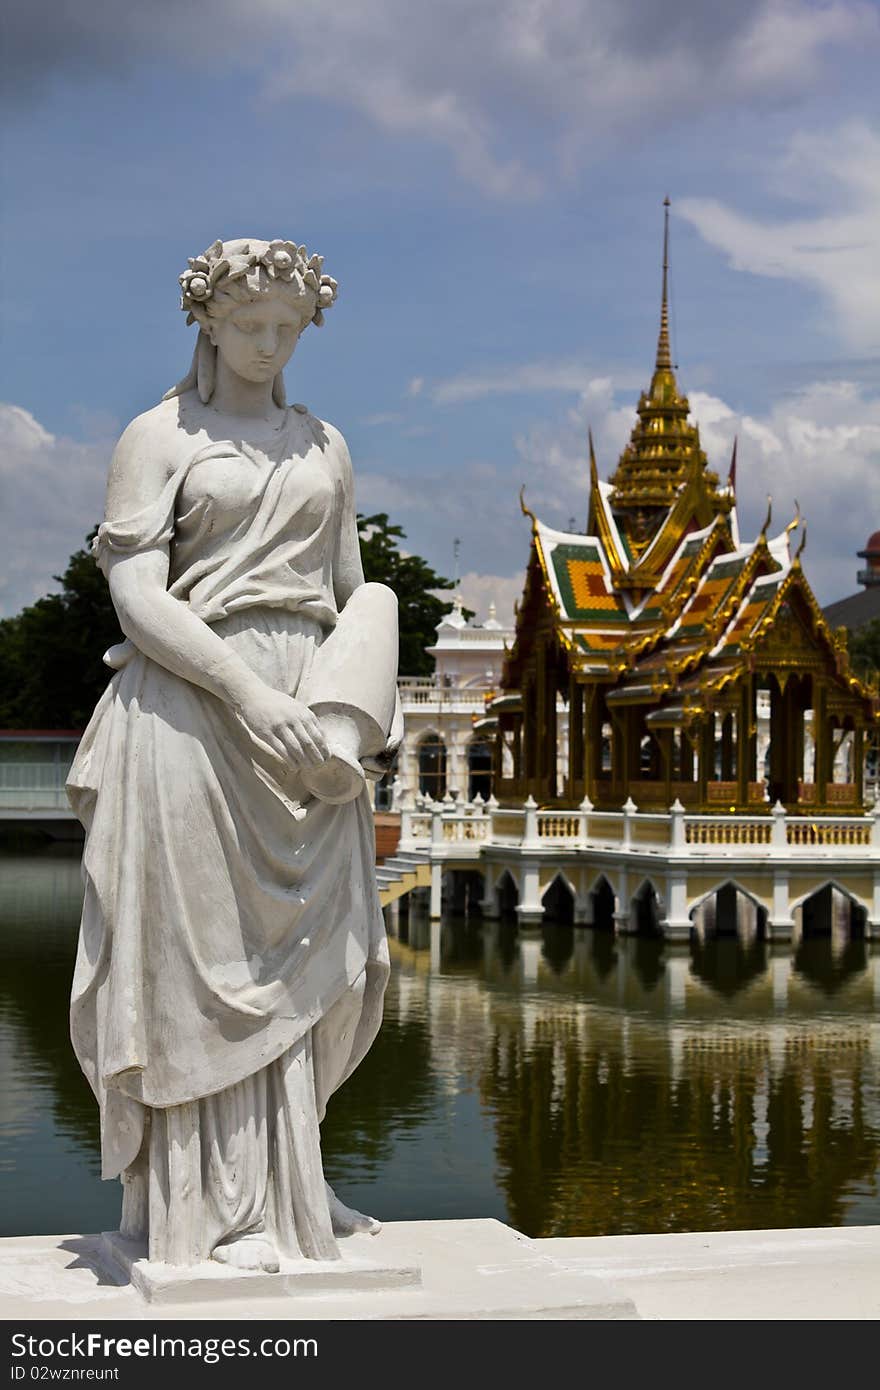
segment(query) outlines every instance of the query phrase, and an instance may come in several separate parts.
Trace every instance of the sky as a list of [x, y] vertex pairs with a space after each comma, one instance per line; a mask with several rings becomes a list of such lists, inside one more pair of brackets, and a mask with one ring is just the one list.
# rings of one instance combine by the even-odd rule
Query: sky
[[29, 0], [6, 20], [0, 184], [0, 616], [42, 595], [102, 515], [105, 471], [118, 433], [186, 372], [194, 343], [178, 307], [178, 273], [217, 237], [288, 238], [320, 252], [341, 289], [323, 329], [308, 328], [287, 371], [288, 396], [341, 428], [353, 454], [359, 510], [386, 513], [407, 532], [406, 547], [451, 576], [456, 538], [463, 596], [482, 616], [493, 599], [504, 617], [520, 591], [530, 538], [517, 493], [550, 525], [584, 529], [587, 505], [587, 427], [592, 427], [601, 476], [612, 473], [651, 373], [658, 327], [663, 196], [670, 195], [673, 353], [711, 464], [723, 473], [738, 435], [738, 503], [743, 536], [759, 530], [771, 493], [778, 530], [800, 509], [808, 528], [805, 568], [822, 603], [855, 591], [856, 552], [880, 525], [880, 139], [880, 5], [862, 0], [743, 0], [725, 7], [698, 0], [263, 0], [81, 0]]

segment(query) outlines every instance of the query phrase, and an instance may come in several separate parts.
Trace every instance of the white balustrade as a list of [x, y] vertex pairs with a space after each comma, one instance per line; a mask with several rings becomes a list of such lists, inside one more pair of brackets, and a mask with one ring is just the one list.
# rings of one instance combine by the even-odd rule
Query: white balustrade
[[[575, 809], [539, 809], [531, 799], [521, 808], [448, 804], [434, 806], [434, 843], [446, 847], [476, 843], [532, 849], [611, 849], [637, 856], [719, 856], [733, 859], [802, 858], [833, 855], [862, 857], [880, 842], [880, 815], [807, 817], [788, 816], [781, 807], [769, 816], [684, 814], [680, 805], [667, 813], [642, 813], [628, 807], [621, 811], [595, 811], [589, 804]], [[431, 841], [431, 815], [413, 811], [408, 818], [412, 841]]]
[[401, 702], [404, 712], [421, 707], [430, 706], [441, 709], [458, 709], [465, 712], [483, 712], [485, 705], [485, 698], [489, 691], [483, 686], [444, 685], [416, 678], [399, 678], [398, 685]]

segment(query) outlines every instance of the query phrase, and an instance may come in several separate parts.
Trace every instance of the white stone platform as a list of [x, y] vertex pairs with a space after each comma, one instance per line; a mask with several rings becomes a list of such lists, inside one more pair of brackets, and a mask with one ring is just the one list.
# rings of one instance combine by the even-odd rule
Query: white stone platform
[[[151, 1303], [135, 1288], [99, 1236], [34, 1237], [0, 1240], [0, 1317], [22, 1319], [218, 1318], [373, 1319], [485, 1319], [503, 1318], [630, 1319], [639, 1317], [631, 1300], [592, 1273], [564, 1269], [554, 1257], [540, 1253], [534, 1243], [495, 1220], [390, 1223], [376, 1236], [356, 1235], [339, 1242], [352, 1276], [348, 1287], [318, 1288], [303, 1285], [285, 1295], [278, 1276], [231, 1274], [239, 1297], [205, 1298], [206, 1281], [202, 1274], [173, 1302], [167, 1284]], [[367, 1264], [387, 1270], [421, 1269], [421, 1285], [364, 1288], [358, 1272]], [[312, 1276], [320, 1280], [325, 1265]]]
[[641, 1318], [654, 1320], [876, 1320], [880, 1315], [880, 1226], [677, 1234], [535, 1240], [536, 1249], [557, 1259], [562, 1266], [612, 1280], [618, 1289], [633, 1298]]
[[147, 1260], [146, 1243], [129, 1239], [116, 1232], [103, 1232], [97, 1250], [97, 1260], [111, 1272], [118, 1272], [151, 1304], [231, 1303], [255, 1300], [357, 1293], [365, 1290], [386, 1292], [421, 1285], [420, 1264], [400, 1258], [375, 1259], [376, 1246], [372, 1237], [358, 1237], [341, 1242], [344, 1257], [337, 1261], [281, 1259], [278, 1272], [240, 1270], [209, 1260], [191, 1267], [178, 1267]]
[[682, 1320], [767, 1319], [876, 1320], [880, 1314], [880, 1227], [530, 1240], [495, 1220], [391, 1223], [377, 1237], [357, 1236], [343, 1243], [348, 1256], [390, 1269], [421, 1266], [421, 1286], [291, 1292], [281, 1297], [244, 1294], [231, 1300], [148, 1303], [101, 1250], [100, 1236], [32, 1237], [0, 1240], [0, 1318], [17, 1320], [163, 1318], [420, 1319], [615, 1319]]

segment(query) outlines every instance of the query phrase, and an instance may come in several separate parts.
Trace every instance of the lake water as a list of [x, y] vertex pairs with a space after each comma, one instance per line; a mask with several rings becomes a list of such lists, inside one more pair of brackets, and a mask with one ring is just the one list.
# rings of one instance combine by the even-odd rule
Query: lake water
[[[434, 929], [415, 913], [392, 928], [392, 975], [382, 1032], [364, 1064], [333, 1100], [323, 1131], [326, 1175], [345, 1199], [385, 1219], [497, 1217], [534, 1236], [880, 1223], [880, 948], [815, 939], [793, 950], [724, 939], [684, 948], [559, 926], [520, 936], [512, 924], [451, 920]], [[67, 1004], [80, 908], [79, 860], [75, 851], [58, 848], [0, 857], [0, 1235], [64, 1233], [112, 1228], [119, 1219], [119, 1184], [99, 1181], [97, 1109], [68, 1044]]]

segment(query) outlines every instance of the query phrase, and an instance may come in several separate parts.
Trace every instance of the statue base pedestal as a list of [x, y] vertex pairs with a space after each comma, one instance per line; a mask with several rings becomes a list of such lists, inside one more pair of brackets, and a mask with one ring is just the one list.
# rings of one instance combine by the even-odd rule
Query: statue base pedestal
[[184, 1304], [297, 1296], [304, 1299], [314, 1295], [355, 1293], [365, 1291], [376, 1293], [421, 1286], [421, 1268], [419, 1264], [370, 1258], [370, 1245], [376, 1237], [366, 1234], [343, 1237], [338, 1242], [342, 1257], [338, 1262], [282, 1258], [279, 1272], [241, 1270], [210, 1260], [191, 1266], [174, 1266], [147, 1259], [145, 1243], [114, 1232], [101, 1233], [100, 1253], [121, 1271], [144, 1299], [153, 1304]]

